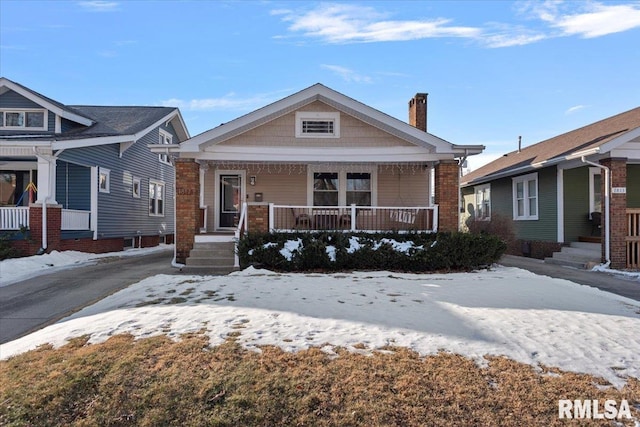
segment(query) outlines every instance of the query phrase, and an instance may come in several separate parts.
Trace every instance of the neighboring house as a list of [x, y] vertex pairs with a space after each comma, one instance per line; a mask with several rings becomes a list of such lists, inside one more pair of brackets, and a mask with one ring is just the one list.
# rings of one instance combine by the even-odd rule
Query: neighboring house
[[[146, 145], [178, 143], [190, 138], [178, 109], [166, 107], [110, 106], [74, 106], [62, 104], [8, 79], [0, 77], [0, 232], [13, 235], [20, 234], [12, 243], [26, 255], [44, 251], [73, 249], [91, 252], [103, 252], [121, 250], [126, 247], [153, 246], [161, 242], [172, 242], [174, 233], [174, 186], [175, 170], [168, 156], [151, 153]], [[27, 229], [26, 239], [18, 232]]]
[[[309, 230], [350, 230], [354, 231], [409, 230], [416, 231], [457, 230], [459, 218], [459, 160], [482, 151], [485, 147], [476, 145], [455, 145], [427, 132], [427, 94], [417, 94], [409, 103], [409, 124], [394, 118], [320, 84], [315, 85], [166, 149], [176, 154], [176, 190], [178, 221], [176, 237], [176, 260], [184, 263], [196, 243], [217, 238], [212, 233], [231, 233], [244, 227], [250, 231]], [[150, 147], [157, 152], [166, 147]]]
[[578, 241], [591, 241], [602, 242], [602, 262], [610, 261], [613, 268], [639, 268], [640, 252], [640, 107], [510, 153], [464, 176], [462, 180], [466, 216], [481, 220], [489, 219], [497, 213], [513, 218], [516, 226], [517, 237], [526, 243], [523, 248], [529, 249], [539, 241], [560, 245]]

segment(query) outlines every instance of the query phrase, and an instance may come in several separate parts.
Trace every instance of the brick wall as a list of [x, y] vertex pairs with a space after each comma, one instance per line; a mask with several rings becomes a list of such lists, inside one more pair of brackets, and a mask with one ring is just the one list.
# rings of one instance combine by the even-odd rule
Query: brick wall
[[261, 204], [257, 203], [249, 203], [247, 207], [248, 221], [248, 230], [252, 232], [269, 232], [269, 208], [268, 204], [264, 203]]
[[[62, 205], [51, 205], [47, 204], [47, 252], [54, 250], [59, 250], [60, 244], [61, 214], [62, 210]], [[29, 247], [35, 247], [35, 251], [43, 246], [42, 237], [43, 221], [42, 223], [43, 208], [42, 204], [31, 204], [29, 211], [29, 225], [31, 240]]]
[[435, 203], [439, 206], [438, 227], [438, 231], [457, 231], [459, 224], [458, 220], [459, 210], [459, 168], [458, 163], [454, 160], [449, 160], [445, 161], [440, 161], [435, 168]]
[[200, 214], [199, 203], [199, 166], [194, 159], [188, 159], [178, 158], [176, 161], [176, 231], [176, 261], [180, 263], [185, 263], [193, 246], [195, 237], [199, 230], [199, 218]]
[[[611, 268], [616, 269], [622, 269], [626, 268], [626, 248], [625, 239], [627, 231], [626, 216], [627, 198], [625, 193], [619, 194], [610, 194], [610, 207], [609, 212], [605, 212], [605, 217], [608, 213], [610, 220], [610, 250]], [[608, 158], [600, 161], [601, 164], [609, 168], [611, 172], [611, 187], [626, 187], [627, 183], [627, 158]], [[603, 225], [602, 229], [604, 233], [605, 218], [603, 216]], [[602, 181], [603, 189], [602, 194], [604, 194], [604, 178]], [[605, 248], [603, 243], [603, 258]]]

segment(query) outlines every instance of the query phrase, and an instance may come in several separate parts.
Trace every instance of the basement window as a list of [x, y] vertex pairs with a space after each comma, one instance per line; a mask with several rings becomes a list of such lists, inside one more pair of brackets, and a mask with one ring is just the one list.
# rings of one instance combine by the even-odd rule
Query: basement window
[[340, 134], [340, 116], [338, 112], [296, 112], [296, 138], [339, 138]]

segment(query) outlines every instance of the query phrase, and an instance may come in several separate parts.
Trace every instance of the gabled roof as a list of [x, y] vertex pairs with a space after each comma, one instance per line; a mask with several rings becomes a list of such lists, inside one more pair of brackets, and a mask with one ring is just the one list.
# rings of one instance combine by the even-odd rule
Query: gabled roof
[[72, 106], [59, 103], [17, 83], [5, 78], [0, 78], [0, 90], [13, 90], [54, 113], [82, 125], [59, 134], [52, 134], [48, 132], [37, 132], [33, 134], [0, 135], [0, 139], [17, 141], [52, 142], [52, 149], [62, 149], [116, 143], [129, 143], [137, 140], [156, 127], [164, 123], [172, 122], [180, 142], [189, 138], [189, 134], [179, 110], [174, 107], [122, 106], [86, 106], [78, 105]]
[[423, 131], [342, 94], [319, 83], [317, 83], [294, 94], [196, 136], [181, 144], [180, 152], [197, 152], [206, 147], [220, 143], [296, 110], [315, 101], [320, 101], [336, 109], [408, 142], [436, 153], [452, 153], [462, 156], [468, 154], [478, 154], [485, 148], [480, 145], [459, 146], [448, 142], [432, 134]]
[[625, 143], [640, 137], [640, 107], [636, 108], [546, 140], [524, 148], [519, 151], [513, 151], [464, 176], [461, 180], [463, 185], [477, 184], [499, 178], [523, 173], [538, 168], [548, 166], [577, 158], [583, 155], [607, 153]]
[[91, 119], [82, 115], [66, 106], [18, 83], [12, 81], [4, 77], [0, 77], [0, 94], [8, 90], [11, 90], [38, 104], [47, 109], [64, 118], [86, 126], [89, 126], [93, 124]]

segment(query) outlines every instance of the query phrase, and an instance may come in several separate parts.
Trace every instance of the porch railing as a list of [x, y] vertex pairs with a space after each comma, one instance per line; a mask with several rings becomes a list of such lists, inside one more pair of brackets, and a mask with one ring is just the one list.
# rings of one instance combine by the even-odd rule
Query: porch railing
[[61, 216], [61, 230], [90, 230], [90, 211], [67, 209], [62, 209]]
[[239, 269], [238, 245], [241, 235], [246, 232], [248, 227], [247, 204], [245, 201], [242, 205], [237, 227], [234, 234], [235, 245], [234, 256], [234, 267]]
[[438, 227], [438, 206], [428, 207], [380, 207], [349, 205], [351, 206], [294, 206], [269, 204], [269, 229], [273, 231], [297, 231], [306, 230], [310, 231], [329, 230], [333, 231], [370, 232], [398, 231], [403, 232], [436, 232]]
[[632, 269], [640, 269], [640, 209], [636, 208], [626, 210], [627, 228], [627, 235], [625, 238], [627, 258], [627, 268]]
[[29, 207], [0, 207], [0, 230], [18, 230], [22, 227], [28, 228], [29, 224]]

